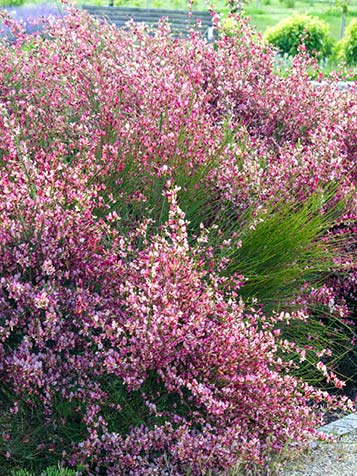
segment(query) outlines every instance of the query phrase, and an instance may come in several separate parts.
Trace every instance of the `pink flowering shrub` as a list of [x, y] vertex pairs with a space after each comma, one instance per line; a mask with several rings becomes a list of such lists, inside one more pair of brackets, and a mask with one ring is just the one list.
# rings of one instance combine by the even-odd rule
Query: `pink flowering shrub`
[[[279, 327], [289, 326], [292, 318], [305, 325], [311, 305], [328, 305], [335, 295], [337, 304], [333, 310], [342, 318], [350, 317], [344, 291], [353, 294], [353, 262], [351, 250], [330, 238], [339, 229], [352, 236], [355, 213], [354, 189], [357, 127], [355, 93], [309, 84], [304, 56], [298, 57], [291, 78], [280, 78], [273, 73], [273, 52], [242, 22], [236, 37], [223, 36], [212, 46], [193, 32], [188, 40], [173, 39], [164, 22], [154, 35], [134, 25], [125, 33], [73, 10], [63, 20], [48, 26], [46, 36], [20, 37], [16, 44], [1, 43], [0, 98], [0, 361], [1, 391], [11, 395], [1, 409], [0, 422], [6, 421], [0, 441], [4, 465], [27, 460], [21, 452], [26, 445], [46, 463], [49, 454], [109, 475], [132, 475], [222, 473], [239, 461], [264, 465], [269, 451], [280, 451], [291, 439], [306, 440], [321, 419], [312, 403], [333, 403], [328, 394], [315, 390], [293, 375], [296, 370], [292, 355], [304, 362], [304, 351], [280, 335]], [[282, 201], [289, 204], [292, 216], [302, 221], [285, 221], [285, 228], [308, 229], [308, 234], [287, 235], [276, 264], [269, 255], [269, 244], [278, 244], [282, 220], [273, 222]], [[16, 421], [35, 413], [48, 432], [39, 438], [31, 430], [16, 447]], [[338, 387], [343, 384], [326, 366], [322, 350], [315, 361], [316, 370]], [[264, 288], [270, 282], [287, 292], [272, 300]], [[315, 289], [329, 270], [332, 282]], [[261, 232], [268, 223], [278, 224], [268, 236]], [[310, 197], [318, 197], [319, 205], [310, 213]], [[328, 197], [331, 182], [336, 184], [333, 200]], [[263, 238], [249, 250], [248, 245], [257, 235]], [[261, 296], [265, 309], [252, 302]], [[240, 298], [247, 282], [246, 304]]]
[[[30, 197], [28, 184], [12, 184], [3, 172], [2, 188], [7, 187], [7, 203], [3, 205], [2, 221], [1, 370], [2, 378], [20, 399], [37, 397], [42, 401], [49, 420], [59, 395], [63, 401], [82, 402], [78, 410], [86, 429], [82, 431], [86, 438], [72, 449], [73, 462], [91, 461], [93, 465], [107, 469], [109, 474], [152, 474], [165, 468], [175, 474], [183, 474], [188, 468], [195, 474], [201, 474], [202, 468], [218, 472], [234, 464], [238, 457], [260, 463], [268, 448], [279, 450], [289, 438], [304, 439], [320, 419], [305, 404], [312, 399], [327, 398], [289, 375], [289, 367], [278, 357], [279, 333], [274, 328], [276, 319], [266, 319], [260, 311], [248, 309], [234, 298], [240, 287], [226, 289], [225, 279], [206, 269], [204, 253], [189, 246], [184, 216], [175, 203], [175, 194], [167, 193], [171, 205], [167, 224], [159, 235], [147, 242], [145, 226], [136, 233], [144, 238], [140, 251], [132, 247], [132, 238], [119, 237], [102, 222], [93, 221], [86, 202], [74, 192], [71, 200], [65, 201], [43, 184], [44, 173], [35, 182], [45, 194], [35, 199]], [[138, 428], [126, 422], [128, 399], [133, 399], [142, 420]], [[62, 439], [53, 437], [42, 450], [57, 449]], [[108, 378], [117, 382], [120, 392], [108, 391]], [[111, 246], [106, 250], [103, 239], [110, 240]]]

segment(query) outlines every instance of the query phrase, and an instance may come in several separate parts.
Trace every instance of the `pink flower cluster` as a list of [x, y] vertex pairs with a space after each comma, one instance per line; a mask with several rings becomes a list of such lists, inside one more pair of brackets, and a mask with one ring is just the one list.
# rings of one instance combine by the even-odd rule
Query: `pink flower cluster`
[[[305, 440], [319, 422], [310, 401], [332, 400], [328, 395], [314, 390], [291, 375], [290, 364], [284, 363], [279, 354], [290, 346], [280, 340], [275, 321], [257, 309], [245, 306], [238, 298], [241, 279], [222, 278], [210, 264], [213, 251], [202, 246], [206, 237], [189, 238], [184, 214], [177, 202], [176, 177], [206, 171], [199, 180], [222, 201], [230, 201], [242, 211], [252, 205], [259, 207], [275, 198], [306, 197], [318, 188], [333, 181], [339, 182], [338, 195], [346, 200], [346, 221], [354, 217], [353, 185], [357, 147], [356, 95], [310, 84], [299, 58], [291, 78], [280, 78], [273, 73], [273, 52], [263, 45], [243, 22], [236, 37], [222, 36], [214, 47], [194, 33], [186, 41], [172, 38], [163, 23], [154, 36], [136, 26], [125, 32], [108, 25], [99, 25], [87, 15], [71, 10], [64, 20], [48, 26], [47, 37], [34, 36], [25, 47], [22, 36], [16, 44], [1, 43], [0, 102], [0, 377], [23, 400], [34, 397], [43, 401], [49, 420], [57, 397], [70, 402], [82, 402], [78, 410], [87, 432], [68, 458], [106, 470], [109, 475], [202, 474], [204, 470], [219, 474], [240, 460], [262, 464], [269, 448], [279, 452], [290, 439]], [[133, 217], [125, 236], [119, 226], [126, 218], [116, 212], [138, 202], [144, 211], [156, 180], [172, 179], [164, 193], [169, 206], [167, 223], [153, 233], [153, 223], [143, 215]], [[128, 396], [135, 395], [146, 409], [142, 425], [126, 424], [123, 408], [102, 382], [118, 381]], [[106, 416], [114, 412], [118, 427]]]

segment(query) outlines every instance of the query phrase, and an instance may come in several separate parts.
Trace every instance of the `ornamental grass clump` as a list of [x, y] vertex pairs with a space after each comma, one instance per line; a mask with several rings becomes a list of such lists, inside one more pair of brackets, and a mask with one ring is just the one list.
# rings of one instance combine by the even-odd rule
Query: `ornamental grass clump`
[[[19, 36], [16, 43], [0, 42], [0, 130], [0, 368], [2, 401], [0, 405], [0, 462], [3, 468], [23, 467], [37, 473], [60, 460], [111, 476], [169, 474], [180, 476], [223, 473], [239, 462], [264, 468], [270, 451], [279, 452], [293, 439], [305, 442], [319, 424], [321, 405], [343, 405], [295, 375], [306, 359], [315, 373], [336, 386], [342, 386], [328, 349], [310, 347], [315, 307], [328, 306], [332, 318], [348, 319], [350, 308], [344, 296], [346, 278], [352, 283], [353, 258], [347, 244], [355, 214], [356, 96], [351, 92], [310, 85], [305, 69], [308, 58], [297, 56], [291, 78], [280, 78], [274, 74], [274, 53], [241, 21], [236, 37], [222, 35], [212, 46], [193, 31], [187, 40], [174, 39], [164, 21], [155, 32], [133, 25], [123, 32], [72, 9], [63, 20], [47, 25], [45, 35]], [[310, 330], [297, 341], [285, 337], [294, 322]], [[279, 249], [279, 260], [272, 259]]]

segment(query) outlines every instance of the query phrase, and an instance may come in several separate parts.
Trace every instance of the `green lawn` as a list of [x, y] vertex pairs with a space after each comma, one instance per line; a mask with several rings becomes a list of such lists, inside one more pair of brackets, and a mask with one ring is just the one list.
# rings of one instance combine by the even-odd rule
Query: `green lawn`
[[[282, 19], [291, 15], [296, 12], [309, 14], [313, 16], [317, 16], [329, 24], [332, 38], [338, 40], [340, 35], [341, 21], [341, 11], [334, 6], [334, 2], [322, 1], [310, 1], [295, 0], [293, 9], [285, 6], [278, 0], [271, 0], [267, 6], [262, 0], [258, 0], [258, 6], [256, 0], [247, 4], [244, 8], [245, 13], [251, 18], [251, 23], [257, 27], [257, 30], [263, 33], [267, 27], [275, 25]], [[348, 16], [347, 14], [346, 25], [350, 22], [353, 17], [357, 17], [357, 0], [350, 1]]]

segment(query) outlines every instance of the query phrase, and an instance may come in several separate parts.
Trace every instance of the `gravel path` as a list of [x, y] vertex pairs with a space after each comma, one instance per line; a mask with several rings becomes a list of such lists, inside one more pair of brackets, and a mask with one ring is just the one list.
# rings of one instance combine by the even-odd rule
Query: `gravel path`
[[351, 415], [325, 426], [321, 430], [327, 433], [335, 435], [335, 442], [314, 442], [306, 452], [295, 457], [291, 453], [290, 460], [279, 472], [279, 476], [357, 476], [357, 415]]

